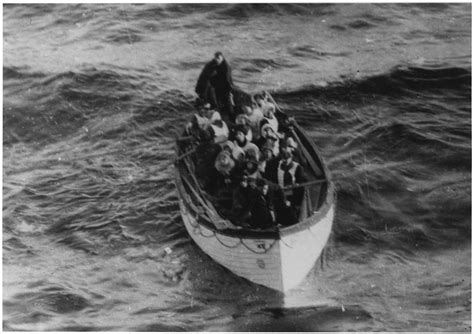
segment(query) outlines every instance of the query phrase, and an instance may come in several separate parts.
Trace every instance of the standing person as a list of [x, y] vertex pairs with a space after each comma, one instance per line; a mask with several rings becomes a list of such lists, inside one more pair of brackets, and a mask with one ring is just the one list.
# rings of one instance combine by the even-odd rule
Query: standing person
[[195, 90], [200, 99], [210, 103], [213, 108], [218, 108], [226, 119], [233, 121], [235, 117], [233, 114], [233, 82], [231, 73], [231, 69], [221, 52], [216, 52], [213, 59], [205, 65], [198, 79]]

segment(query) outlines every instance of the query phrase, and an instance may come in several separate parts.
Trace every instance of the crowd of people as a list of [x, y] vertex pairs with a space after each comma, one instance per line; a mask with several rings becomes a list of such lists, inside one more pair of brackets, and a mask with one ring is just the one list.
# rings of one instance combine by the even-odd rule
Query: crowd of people
[[[218, 72], [217, 67], [225, 61], [221, 53], [216, 53], [214, 60], [207, 64], [200, 76], [196, 88], [199, 97], [196, 106], [196, 112], [186, 127], [186, 134], [196, 139], [197, 144], [194, 156], [195, 173], [204, 190], [213, 197], [215, 206], [219, 213], [231, 221], [234, 225], [246, 228], [271, 229], [278, 225], [288, 226], [297, 222], [305, 188], [292, 186], [307, 181], [304, 170], [306, 163], [302, 156], [298, 142], [291, 130], [291, 121], [283, 114], [279, 112], [271, 96], [267, 93], [257, 94], [251, 97], [248, 103], [237, 106], [232, 101], [232, 82], [229, 65], [225, 64], [225, 71]], [[214, 89], [214, 84], [230, 83], [230, 90]], [[212, 76], [224, 75], [223, 79], [217, 79]]]

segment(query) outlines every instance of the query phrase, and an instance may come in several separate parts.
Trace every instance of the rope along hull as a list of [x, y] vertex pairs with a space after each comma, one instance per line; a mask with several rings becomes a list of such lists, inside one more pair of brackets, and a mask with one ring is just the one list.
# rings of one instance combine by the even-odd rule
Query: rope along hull
[[290, 233], [284, 233], [279, 239], [265, 238], [258, 239], [254, 238], [236, 237], [220, 234], [199, 223], [193, 213], [187, 209], [182, 200], [180, 200], [180, 209], [184, 224], [190, 236], [199, 247], [214, 260], [237, 275], [261, 285], [284, 292], [295, 287], [302, 282], [312, 268], [319, 257], [330, 235], [334, 214], [334, 205], [330, 206], [324, 216], [312, 216], [307, 218], [307, 228]]

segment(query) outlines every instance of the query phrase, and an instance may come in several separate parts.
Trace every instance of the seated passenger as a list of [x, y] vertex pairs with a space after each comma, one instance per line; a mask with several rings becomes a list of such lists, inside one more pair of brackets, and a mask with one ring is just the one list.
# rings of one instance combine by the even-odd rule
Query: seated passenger
[[253, 143], [247, 140], [245, 136], [246, 128], [242, 125], [237, 125], [234, 130], [235, 132], [234, 146], [233, 156], [235, 160], [240, 160], [242, 152], [244, 155], [248, 152], [251, 152], [255, 154], [257, 161], [258, 161], [260, 157], [260, 153], [258, 147]]
[[210, 135], [209, 131], [201, 130], [199, 134], [199, 144], [196, 148], [196, 151], [194, 155], [195, 159], [195, 173], [197, 177], [201, 182], [201, 184], [204, 188], [208, 187], [209, 183], [213, 177], [212, 172], [214, 162], [216, 158], [222, 149], [220, 145], [215, 143]]
[[206, 104], [202, 105], [198, 105], [197, 110], [197, 112], [193, 115], [191, 120], [186, 126], [186, 133], [189, 135], [193, 135], [197, 136], [199, 133], [199, 131], [207, 129], [210, 123], [210, 119], [208, 117], [209, 112], [210, 108], [210, 104]]
[[250, 106], [244, 106], [243, 108], [246, 115], [249, 121], [249, 126], [252, 131], [253, 141], [257, 140], [260, 136], [260, 123], [264, 117], [263, 114], [259, 108], [254, 108]]
[[228, 152], [224, 150], [219, 153], [215, 160], [214, 167], [210, 173], [212, 175], [208, 181], [208, 185], [207, 190], [212, 194], [219, 197], [224, 197], [229, 196], [232, 192], [232, 181], [235, 164], [234, 160], [232, 158]]
[[300, 187], [291, 189], [284, 189], [286, 187], [303, 183], [307, 180], [301, 165], [294, 161], [291, 151], [284, 147], [281, 152], [281, 158], [277, 165], [276, 171], [272, 171], [270, 177], [272, 182], [276, 180], [278, 184], [283, 191], [283, 197], [278, 206], [277, 212], [277, 216], [281, 224], [286, 225], [290, 225], [297, 222], [298, 212], [302, 202], [304, 194], [304, 188]]
[[260, 176], [259, 169], [259, 165], [258, 161], [254, 155], [247, 154], [245, 163], [244, 172], [248, 177], [248, 178], [253, 180], [256, 181]]
[[246, 135], [247, 140], [251, 142], [253, 139], [252, 131], [249, 124], [249, 120], [247, 116], [244, 114], [238, 114], [235, 121], [235, 125], [244, 125], [247, 129]]
[[228, 151], [224, 150], [218, 154], [214, 165], [217, 171], [222, 175], [228, 177], [230, 177], [232, 171], [235, 166], [235, 163]]
[[282, 148], [284, 147], [289, 150], [292, 154], [293, 158], [293, 160], [304, 166], [306, 165], [305, 160], [301, 151], [297, 143], [293, 137], [286, 135], [282, 141]]
[[278, 136], [277, 134], [269, 124], [264, 124], [261, 129], [261, 136], [258, 141], [256, 141], [257, 146], [258, 146], [261, 150], [263, 146], [268, 145], [266, 146], [271, 145], [273, 150], [273, 154], [276, 156], [280, 155], [279, 154], [279, 145]]
[[249, 227], [249, 223], [251, 215], [250, 210], [250, 201], [251, 199], [249, 195], [251, 191], [249, 184], [248, 178], [245, 174], [244, 176], [242, 176], [238, 185], [233, 191], [232, 200], [232, 206], [230, 215], [230, 219], [235, 225], [243, 227]]
[[268, 101], [268, 97], [266, 93], [262, 94], [256, 94], [254, 95], [254, 99], [258, 106], [261, 110], [264, 116], [269, 113], [275, 114], [276, 110], [276, 106], [272, 103]]
[[250, 211], [251, 217], [250, 224], [252, 228], [256, 228], [265, 229], [270, 228], [275, 226], [275, 215], [273, 205], [273, 199], [268, 185], [265, 181], [261, 179], [257, 181], [256, 187], [250, 189], [250, 204], [251, 206]]
[[262, 147], [261, 152], [261, 157], [259, 161], [259, 169], [260, 175], [266, 178], [267, 168], [271, 168], [272, 163], [275, 164], [273, 161], [274, 161], [276, 157], [273, 150], [273, 145], [267, 145], [267, 144]]
[[214, 138], [214, 142], [220, 144], [226, 142], [229, 136], [229, 130], [226, 124], [221, 118], [220, 112], [214, 111], [210, 119], [210, 123], [209, 130], [211, 132], [211, 136]]
[[210, 103], [200, 104], [197, 108], [197, 112], [193, 115], [191, 120], [186, 126], [186, 132], [191, 135], [195, 134], [201, 130], [208, 130], [212, 122], [218, 118], [221, 118], [219, 113], [214, 109], [212, 109]]
[[[278, 165], [277, 176], [278, 183], [281, 188], [298, 184], [306, 182], [306, 178], [305, 174], [301, 165], [293, 160], [293, 156], [290, 150], [284, 148], [281, 153], [281, 159]], [[285, 194], [290, 194], [290, 199], [293, 205], [299, 205], [302, 199], [302, 194], [298, 194], [301, 192], [302, 188], [294, 188], [297, 190], [291, 190]]]
[[278, 120], [275, 115], [275, 106], [271, 103], [267, 101], [265, 101], [263, 96], [259, 94], [258, 93], [255, 97], [256, 103], [262, 112], [264, 118], [261, 120], [260, 125], [261, 126], [266, 123], [270, 124], [270, 126], [274, 129], [275, 133], [278, 133], [278, 126], [279, 128]]

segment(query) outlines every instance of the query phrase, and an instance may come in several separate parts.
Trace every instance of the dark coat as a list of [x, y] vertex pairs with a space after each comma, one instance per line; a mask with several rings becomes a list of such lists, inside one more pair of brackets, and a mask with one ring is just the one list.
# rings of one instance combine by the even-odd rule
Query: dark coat
[[196, 86], [195, 91], [202, 100], [208, 101], [208, 96], [209, 84], [215, 91], [216, 97], [221, 100], [230, 93], [232, 92], [233, 86], [233, 82], [231, 74], [231, 69], [225, 59], [219, 66], [215, 61], [216, 60], [212, 60], [205, 65], [198, 78]]
[[[274, 190], [275, 194], [274, 198], [275, 210], [278, 224], [286, 225], [286, 226], [294, 224], [298, 221], [298, 208], [304, 198], [304, 188], [296, 188], [290, 191], [283, 191], [278, 185], [278, 172], [279, 160], [275, 159], [268, 163], [267, 166], [264, 177], [270, 181], [276, 184]], [[301, 165], [299, 165], [295, 171], [295, 183], [301, 183], [306, 182], [307, 178]], [[289, 201], [292, 205], [287, 206], [285, 201]]]
[[271, 182], [276, 185], [278, 184], [278, 176], [277, 172], [279, 160], [275, 158], [268, 161], [267, 161], [264, 173], [263, 172], [263, 177], [267, 180]]
[[228, 94], [232, 92], [233, 88], [233, 81], [231, 73], [231, 69], [229, 65], [226, 60], [223, 60], [220, 65], [217, 65], [216, 70], [216, 75], [210, 77], [211, 85], [215, 88], [217, 96]]
[[249, 185], [247, 187], [243, 187], [239, 184], [233, 191], [232, 202], [232, 207], [231, 211], [233, 223], [237, 225], [243, 226], [247, 226], [250, 218], [250, 202], [251, 198], [250, 197], [251, 189]]
[[251, 207], [250, 209], [251, 217], [251, 226], [257, 228], [269, 228], [275, 226], [271, 212], [273, 209], [273, 200], [272, 195], [270, 189], [266, 196], [257, 188], [252, 188], [249, 195]]
[[216, 61], [212, 60], [205, 65], [199, 76], [196, 84], [195, 91], [200, 98], [205, 101], [207, 101], [207, 97], [210, 81], [211, 76], [216, 74], [217, 72], [216, 68], [217, 66]]
[[282, 189], [277, 186], [273, 190], [274, 195], [273, 197], [273, 201], [276, 218], [276, 224], [285, 226], [289, 226], [294, 224], [298, 222], [297, 210], [294, 205], [287, 206], [285, 202], [287, 199], [282, 190]]
[[[304, 188], [300, 187], [301, 188], [296, 188], [290, 191], [288, 195], [285, 190], [285, 192], [287, 199], [291, 202], [293, 206], [300, 206], [304, 195]], [[307, 181], [307, 178], [303, 170], [303, 168], [299, 163], [297, 169], [296, 167], [295, 176], [295, 184], [299, 184], [303, 183]], [[292, 184], [290, 183], [286, 183], [285, 181], [285, 186], [290, 185]]]

